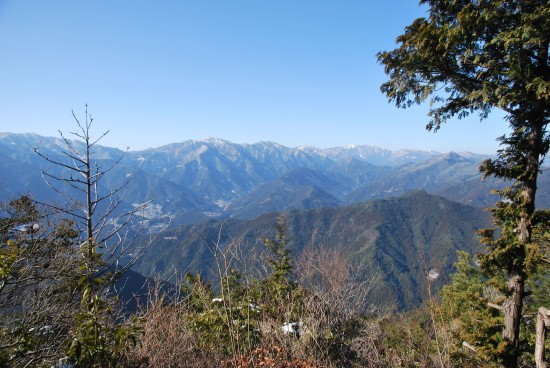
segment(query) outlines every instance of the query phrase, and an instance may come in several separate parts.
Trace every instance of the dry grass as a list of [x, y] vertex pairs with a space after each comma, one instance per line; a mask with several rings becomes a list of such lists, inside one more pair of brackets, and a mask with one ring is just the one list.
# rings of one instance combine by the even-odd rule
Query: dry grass
[[143, 314], [145, 321], [143, 334], [139, 345], [134, 351], [131, 357], [132, 361], [140, 362], [142, 366], [153, 368], [174, 368], [215, 366], [215, 360], [205, 354], [199, 347], [198, 339], [189, 328], [186, 306], [181, 303], [168, 302], [167, 298], [158, 289], [153, 291]]

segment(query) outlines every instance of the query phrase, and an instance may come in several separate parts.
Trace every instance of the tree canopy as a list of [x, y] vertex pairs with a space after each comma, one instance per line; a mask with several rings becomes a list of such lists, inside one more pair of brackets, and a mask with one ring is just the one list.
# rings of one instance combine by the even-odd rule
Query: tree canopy
[[[428, 129], [437, 129], [450, 118], [456, 116], [461, 118], [477, 111], [484, 119], [495, 106], [509, 113], [510, 123], [516, 124], [523, 120], [546, 117], [547, 124], [550, 93], [550, 82], [548, 60], [548, 45], [550, 37], [550, 6], [545, 0], [531, 1], [474, 1], [424, 0], [419, 3], [429, 6], [429, 17], [417, 19], [405, 29], [405, 33], [397, 38], [398, 48], [378, 54], [378, 59], [391, 79], [380, 87], [390, 100], [400, 107], [406, 107], [429, 100], [431, 105]], [[548, 137], [546, 137], [546, 151], [548, 148]]]
[[413, 22], [397, 40], [398, 46], [395, 50], [378, 53], [378, 61], [384, 65], [390, 79], [380, 87], [390, 101], [403, 108], [429, 101], [430, 105], [428, 130], [437, 130], [452, 117], [462, 118], [477, 112], [482, 120], [495, 108], [505, 111], [511, 133], [498, 137], [501, 145], [496, 159], [485, 160], [479, 169], [485, 174], [513, 181], [511, 187], [498, 193], [503, 198], [493, 210], [495, 225], [503, 230], [488, 229], [482, 233], [482, 240], [488, 247], [488, 253], [480, 258], [483, 270], [492, 278], [500, 274], [508, 281], [503, 289], [504, 299], [499, 307], [504, 316], [503, 339], [505, 347], [500, 354], [501, 361], [510, 368], [518, 365], [520, 324], [525, 295], [525, 282], [540, 256], [536, 233], [549, 229], [540, 219], [545, 218], [541, 211], [536, 211], [535, 200], [538, 176], [550, 146], [550, 138], [547, 127], [550, 117], [550, 76], [549, 55], [550, 33], [550, 2], [543, 0], [522, 1], [486, 0], [421, 0], [421, 4], [428, 6], [428, 15]]

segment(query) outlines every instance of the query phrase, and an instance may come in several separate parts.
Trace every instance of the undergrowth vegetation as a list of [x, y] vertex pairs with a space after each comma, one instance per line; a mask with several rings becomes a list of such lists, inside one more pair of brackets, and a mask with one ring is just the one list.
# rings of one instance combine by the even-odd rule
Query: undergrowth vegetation
[[[63, 221], [49, 230], [33, 204], [24, 197], [5, 206], [2, 221], [2, 237], [0, 287], [0, 366], [13, 367], [347, 367], [496, 367], [501, 364], [496, 357], [503, 342], [500, 333], [501, 317], [487, 302], [499, 297], [498, 281], [489, 286], [470, 254], [460, 253], [452, 283], [439, 292], [432, 290], [428, 276], [425, 287], [430, 298], [422, 306], [409, 312], [388, 314], [378, 309], [371, 299], [371, 290], [383, 275], [364, 279], [364, 264], [353, 261], [338, 250], [321, 246], [304, 250], [296, 260], [291, 256], [284, 217], [278, 218], [272, 236], [263, 237], [264, 246], [257, 256], [243, 255], [243, 248], [236, 242], [210, 244], [210, 248], [215, 258], [214, 277], [207, 280], [199, 274], [186, 274], [171, 290], [161, 283], [150, 288], [147, 299], [135, 312], [127, 312], [110, 287], [90, 298], [81, 284], [86, 268], [78, 267], [84, 259], [75, 241], [76, 235], [69, 222]], [[527, 367], [533, 366], [534, 320], [527, 317], [522, 326], [526, 339], [522, 343], [521, 365]], [[526, 309], [534, 311], [547, 301], [545, 273], [541, 270], [539, 279], [535, 279], [534, 291], [526, 303]], [[42, 225], [14, 234], [13, 228], [36, 221]]]
[[[411, 312], [381, 315], [369, 301], [369, 292], [378, 278], [360, 279], [362, 264], [356, 264], [336, 250], [323, 247], [305, 250], [298, 259], [293, 260], [288, 249], [285, 219], [280, 217], [274, 228], [274, 238], [264, 238], [265, 252], [256, 264], [247, 263], [241, 256], [239, 244], [216, 244], [211, 246], [216, 258], [217, 280], [206, 281], [199, 275], [187, 275], [177, 289], [177, 293], [163, 294], [157, 289], [153, 291], [143, 311], [144, 331], [138, 347], [130, 355], [133, 361], [150, 367], [498, 367], [499, 363], [490, 352], [499, 337], [499, 315], [486, 305], [487, 294], [497, 292], [486, 288], [480, 272], [469, 254], [461, 253], [452, 284], [439, 293], [427, 289], [430, 300]], [[525, 367], [532, 365], [532, 354], [526, 353], [522, 361]], [[465, 341], [473, 341], [482, 348], [477, 349]], [[432, 289], [427, 277], [426, 288]]]

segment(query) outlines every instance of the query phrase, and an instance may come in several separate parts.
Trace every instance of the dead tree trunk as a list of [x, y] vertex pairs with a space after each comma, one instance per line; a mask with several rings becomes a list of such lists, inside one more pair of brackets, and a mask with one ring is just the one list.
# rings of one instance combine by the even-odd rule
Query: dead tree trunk
[[545, 351], [546, 329], [550, 327], [550, 311], [543, 307], [540, 307], [537, 314], [536, 335], [535, 356], [536, 368], [547, 368], [547, 365], [545, 361]]

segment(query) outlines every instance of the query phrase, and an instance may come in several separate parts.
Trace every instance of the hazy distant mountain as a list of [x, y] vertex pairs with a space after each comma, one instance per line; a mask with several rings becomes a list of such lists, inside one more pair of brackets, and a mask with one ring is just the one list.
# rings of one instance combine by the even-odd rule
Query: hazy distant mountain
[[[125, 154], [120, 165], [109, 174], [106, 184], [112, 187], [132, 176], [135, 178], [127, 193], [127, 207], [137, 202], [149, 191], [155, 196], [155, 207], [148, 216], [160, 218], [170, 216], [175, 223], [196, 223], [209, 218], [251, 218], [265, 212], [304, 208], [333, 207], [375, 199], [397, 196], [417, 189], [440, 195], [458, 202], [481, 206], [491, 205], [497, 199], [489, 194], [492, 187], [505, 185], [494, 180], [483, 182], [477, 168], [483, 157], [472, 153], [440, 153], [432, 151], [406, 150], [394, 152], [374, 146], [352, 146], [323, 149], [311, 147], [290, 148], [271, 142], [261, 142], [254, 144], [237, 144], [215, 138], [200, 141], [190, 140], [147, 150], [126, 152], [102, 146], [94, 146], [94, 156], [104, 168]], [[31, 134], [0, 133], [0, 201], [29, 192], [41, 200], [60, 201], [47, 187], [41, 177], [41, 168], [60, 174], [60, 168], [48, 164], [32, 151], [37, 146], [43, 154], [56, 160], [67, 159], [62, 154], [63, 140]], [[550, 186], [545, 184], [549, 179], [542, 173], [539, 188], [538, 206], [547, 208], [550, 203]], [[75, 142], [76, 149], [83, 149], [82, 142]]]
[[152, 174], [162, 177], [199, 193], [209, 200], [219, 204], [222, 209], [225, 203], [239, 197], [253, 189], [291, 170], [302, 167], [317, 169], [323, 169], [329, 162], [320, 156], [310, 155], [300, 150], [290, 148], [271, 142], [262, 142], [250, 145], [246, 144], [236, 144], [215, 138], [211, 138], [203, 141], [187, 141], [138, 152], [131, 152], [129, 156], [135, 165]]
[[[45, 170], [50, 173], [61, 176], [66, 173], [61, 167], [49, 163], [34, 152], [35, 147], [44, 155], [55, 161], [67, 163], [67, 157], [61, 153], [65, 143], [62, 139], [42, 137], [35, 134], [22, 134], [0, 133], [0, 200], [9, 200], [22, 194], [30, 194], [40, 201], [47, 202], [54, 202], [62, 204], [66, 201], [64, 197], [56, 194], [46, 183], [40, 171]], [[118, 186], [131, 178], [131, 184], [126, 192], [123, 204], [119, 210], [126, 210], [146, 198], [148, 191], [155, 199], [155, 205], [152, 213], [153, 217], [175, 216], [179, 218], [196, 221], [202, 221], [208, 217], [203, 213], [214, 210], [216, 206], [190, 190], [160, 177], [152, 175], [131, 164], [126, 159], [117, 164], [104, 178], [104, 183], [103, 193]], [[121, 150], [100, 146], [94, 146], [93, 154], [100, 167], [105, 168], [109, 167], [125, 153]], [[81, 142], [71, 141], [77, 150], [83, 152], [84, 146]], [[81, 194], [74, 191], [67, 190], [68, 194], [77, 198]]]
[[381, 198], [397, 196], [417, 189], [421, 189], [436, 194], [447, 194], [447, 197], [456, 201], [476, 205], [486, 205], [479, 200], [473, 202], [460, 197], [459, 192], [447, 190], [459, 186], [463, 186], [467, 182], [480, 182], [476, 187], [482, 194], [484, 189], [486, 193], [490, 192], [491, 187], [483, 188], [485, 185], [481, 182], [478, 167], [479, 163], [451, 151], [451, 153], [437, 156], [430, 160], [409, 163], [399, 167], [378, 180], [369, 182], [349, 195], [346, 199], [350, 202], [358, 202], [376, 198]]
[[[428, 271], [433, 270], [441, 276], [434, 283], [434, 288], [448, 281], [457, 250], [475, 252], [481, 249], [475, 230], [490, 226], [489, 215], [481, 209], [456, 203], [421, 192], [415, 192], [401, 197], [336, 208], [323, 208], [289, 211], [285, 213], [293, 259], [298, 260], [304, 248], [338, 248], [347, 256], [366, 265], [365, 278], [377, 275], [380, 279], [370, 297], [375, 305], [387, 307], [408, 308], [419, 304], [426, 295], [426, 279]], [[271, 234], [272, 225], [276, 222], [276, 214], [267, 214], [252, 220], [211, 221], [196, 225], [187, 225], [166, 231], [151, 247], [148, 252], [140, 261], [137, 269], [145, 275], [161, 275], [166, 278], [187, 272], [201, 272], [207, 274], [214, 265], [213, 251], [226, 248], [229, 242], [240, 244], [243, 256], [261, 255], [263, 248], [260, 237]]]
[[336, 161], [341, 161], [345, 159], [356, 159], [380, 166], [399, 166], [403, 164], [418, 162], [431, 159], [440, 155], [440, 152], [432, 151], [425, 151], [410, 149], [405, 149], [397, 151], [392, 151], [375, 146], [369, 145], [349, 145], [344, 147], [324, 148], [324, 149], [308, 146], [298, 147], [305, 152], [313, 153], [330, 158]]
[[233, 201], [226, 209], [233, 217], [250, 219], [267, 212], [273, 212], [291, 209], [301, 209], [327, 207], [336, 207], [345, 204], [337, 198], [351, 191], [350, 184], [346, 185], [346, 180], [338, 180], [331, 176], [320, 172], [305, 168], [300, 168], [288, 172]]

